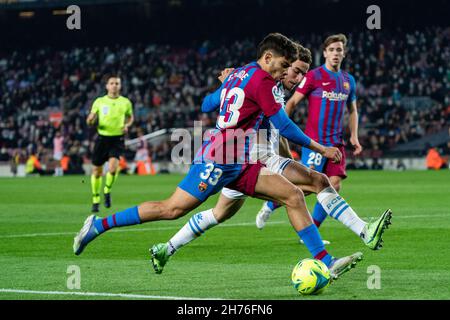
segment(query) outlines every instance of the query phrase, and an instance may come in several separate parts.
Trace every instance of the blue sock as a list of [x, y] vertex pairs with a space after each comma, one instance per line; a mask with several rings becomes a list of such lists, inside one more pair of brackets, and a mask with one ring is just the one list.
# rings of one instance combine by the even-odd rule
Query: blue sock
[[332, 257], [325, 249], [323, 242], [319, 233], [317, 226], [313, 224], [297, 232], [298, 236], [301, 238], [313, 257], [324, 262], [328, 266], [331, 264]]
[[277, 203], [272, 201], [268, 201], [267, 204], [268, 207], [273, 211], [280, 207], [281, 206]]
[[102, 219], [97, 219], [94, 221], [94, 225], [99, 234], [100, 234], [112, 228], [117, 227], [121, 227], [131, 225], [139, 224], [141, 223], [138, 212], [138, 208], [137, 206], [130, 208], [123, 211], [121, 211]]
[[318, 228], [326, 218], [328, 216], [326, 212], [323, 208], [321, 204], [318, 202], [316, 202], [316, 204], [314, 208], [312, 216], [314, 223]]

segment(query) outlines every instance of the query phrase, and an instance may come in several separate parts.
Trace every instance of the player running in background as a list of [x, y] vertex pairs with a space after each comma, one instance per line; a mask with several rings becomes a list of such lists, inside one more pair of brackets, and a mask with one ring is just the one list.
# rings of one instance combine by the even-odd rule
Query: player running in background
[[[341, 65], [345, 55], [347, 40], [346, 35], [338, 34], [327, 37], [323, 44], [323, 53], [325, 60], [325, 64], [308, 72], [297, 88], [295, 93], [287, 103], [286, 112], [291, 115], [296, 105], [304, 98], [308, 96], [308, 117], [306, 127], [306, 133], [314, 140], [326, 146], [337, 146], [341, 151], [344, 157], [340, 163], [332, 163], [318, 153], [313, 151], [306, 147], [302, 147], [302, 162], [305, 166], [326, 174], [329, 178], [334, 189], [339, 192], [341, 188], [341, 181], [346, 178], [345, 163], [345, 153], [343, 135], [343, 120], [346, 105], [349, 110], [350, 143], [354, 149], [353, 153], [355, 156], [361, 154], [362, 148], [358, 139], [358, 116], [356, 100], [356, 84], [352, 75], [345, 71], [341, 70]], [[361, 219], [353, 212], [347, 211], [343, 203], [331, 212], [317, 201], [313, 213], [313, 221], [319, 227], [328, 215], [343, 223], [364, 241], [372, 249], [377, 249], [382, 246], [380, 235], [380, 244], [366, 237], [374, 227], [379, 234], [383, 232], [390, 222], [392, 211], [387, 210], [376, 220], [368, 224]], [[273, 202], [266, 202], [258, 215], [259, 220], [265, 222], [279, 205]]]
[[[282, 134], [295, 143], [312, 148], [334, 161], [340, 161], [341, 155], [338, 149], [325, 147], [315, 142], [305, 135], [287, 116], [280, 103], [275, 100], [276, 80], [280, 79], [297, 56], [297, 48], [293, 42], [281, 34], [270, 34], [258, 45], [257, 56], [258, 60], [235, 70], [216, 92], [206, 97], [201, 110], [208, 112], [220, 105], [220, 112], [217, 120], [216, 129], [212, 130], [210, 137], [199, 150], [189, 172], [169, 199], [162, 201], [144, 203], [117, 213], [103, 219], [92, 215], [87, 218], [82, 228], [75, 238], [73, 248], [75, 254], [79, 255], [89, 243], [99, 235], [112, 228], [159, 220], [173, 220], [181, 217], [197, 207], [209, 197], [227, 186], [250, 196], [278, 201], [285, 205], [291, 223], [297, 233], [304, 241], [312, 256], [323, 261], [329, 267], [334, 279], [345, 272], [362, 257], [361, 253], [341, 258], [334, 258], [325, 249], [317, 228], [313, 223], [306, 206], [302, 192], [282, 176], [277, 174], [272, 174], [259, 162], [253, 163], [248, 160], [249, 152], [264, 115], [269, 118]], [[206, 226], [215, 219], [211, 211], [203, 215], [197, 215], [193, 225], [199, 234], [204, 232]], [[331, 204], [336, 198], [331, 197], [326, 199]], [[234, 144], [235, 138], [240, 143]]]
[[104, 195], [104, 204], [106, 208], [111, 208], [111, 189], [119, 174], [119, 158], [125, 151], [124, 136], [133, 122], [133, 117], [132, 104], [129, 99], [120, 95], [121, 85], [120, 77], [113, 75], [106, 76], [106, 86], [107, 94], [96, 99], [93, 104], [91, 111], [87, 118], [87, 124], [91, 126], [97, 124], [97, 131], [98, 135], [95, 142], [92, 159], [93, 168], [91, 178], [92, 200], [92, 212], [99, 212], [100, 194], [102, 184], [103, 166], [106, 161], [108, 161], [108, 170], [103, 191]]
[[[328, 178], [323, 174], [304, 166], [293, 160], [279, 155], [276, 151], [280, 136], [268, 119], [264, 119], [260, 132], [266, 128], [269, 132], [267, 136], [261, 138], [252, 150], [252, 155], [264, 164], [272, 172], [281, 174], [304, 192], [318, 194], [318, 202], [326, 204], [325, 198], [337, 195]], [[246, 198], [243, 193], [224, 187], [215, 207], [195, 214], [167, 243], [160, 243], [152, 247], [153, 258], [152, 263], [157, 273], [161, 273], [169, 258], [173, 255], [182, 247], [199, 237], [207, 230], [225, 221], [237, 213], [244, 203]], [[299, 44], [298, 48], [299, 54], [297, 60], [292, 64], [284, 78], [277, 83], [276, 98], [284, 105], [284, 95], [295, 89], [296, 85], [301, 81], [308, 70], [312, 60], [310, 51]], [[369, 225], [364, 231], [370, 240], [365, 244], [373, 249], [382, 241], [382, 229], [377, 229], [377, 224]], [[199, 220], [203, 220], [204, 215], [215, 217], [202, 222], [201, 233], [197, 226]], [[219, 78], [222, 82], [231, 69], [225, 69]], [[351, 215], [353, 210], [346, 204], [346, 209]], [[355, 213], [353, 223], [360, 223]], [[284, 146], [285, 152], [290, 152], [288, 147]], [[334, 209], [339, 203], [334, 206], [330, 206], [330, 210]]]

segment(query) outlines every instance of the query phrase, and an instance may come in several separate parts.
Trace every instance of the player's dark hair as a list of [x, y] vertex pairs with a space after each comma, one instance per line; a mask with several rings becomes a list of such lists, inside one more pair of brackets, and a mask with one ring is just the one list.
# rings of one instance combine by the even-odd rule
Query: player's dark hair
[[330, 35], [330, 36], [326, 38], [322, 45], [323, 50], [327, 50], [325, 49], [331, 44], [337, 42], [342, 42], [345, 50], [347, 43], [347, 37], [343, 34], [342, 33], [338, 34]]
[[297, 48], [295, 43], [285, 36], [279, 33], [271, 33], [265, 37], [258, 45], [257, 50], [257, 59], [259, 59], [263, 56], [266, 51], [272, 51], [276, 55], [284, 57], [291, 63], [297, 59], [297, 53], [298, 55]]
[[114, 73], [110, 73], [103, 76], [103, 81], [106, 85], [110, 79], [113, 78], [119, 78], [120, 80], [120, 76], [118, 74]]
[[306, 63], [311, 65], [312, 63], [312, 55], [310, 50], [297, 43], [298, 48], [298, 60], [299, 60]]

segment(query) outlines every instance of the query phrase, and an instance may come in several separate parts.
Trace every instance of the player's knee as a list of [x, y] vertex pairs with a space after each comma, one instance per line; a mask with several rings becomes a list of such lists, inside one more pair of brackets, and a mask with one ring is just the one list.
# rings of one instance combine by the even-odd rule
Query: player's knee
[[300, 188], [294, 187], [288, 192], [285, 201], [284, 201], [287, 207], [296, 207], [300, 206], [303, 201], [304, 203], [304, 194]]
[[109, 164], [109, 171], [111, 174], [115, 174], [118, 168], [118, 163], [115, 162], [117, 161], [111, 161]]
[[94, 167], [92, 172], [95, 177], [98, 178], [102, 176], [102, 168], [100, 167]]
[[324, 174], [323, 173], [315, 172], [314, 175], [314, 185], [317, 193], [321, 191], [326, 188], [331, 186], [331, 182], [328, 177]]

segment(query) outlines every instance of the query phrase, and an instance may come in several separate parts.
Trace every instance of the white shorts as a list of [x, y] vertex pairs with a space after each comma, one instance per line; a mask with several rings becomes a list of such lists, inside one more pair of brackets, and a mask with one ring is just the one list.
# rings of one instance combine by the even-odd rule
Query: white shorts
[[[270, 171], [274, 173], [281, 174], [284, 170], [290, 163], [294, 161], [294, 160], [287, 158], [281, 156], [274, 153], [269, 153], [262, 157], [261, 154], [259, 159], [261, 163], [265, 164], [266, 168]], [[222, 194], [226, 197], [234, 200], [243, 199], [248, 197], [242, 193], [238, 191], [224, 187], [222, 190]]]
[[61, 160], [63, 156], [63, 152], [54, 152], [53, 156], [54, 160], [60, 161]]
[[236, 200], [241, 199], [245, 199], [247, 196], [244, 194], [238, 191], [224, 187], [223, 189], [222, 187], [222, 196], [223, 194], [226, 198]]

